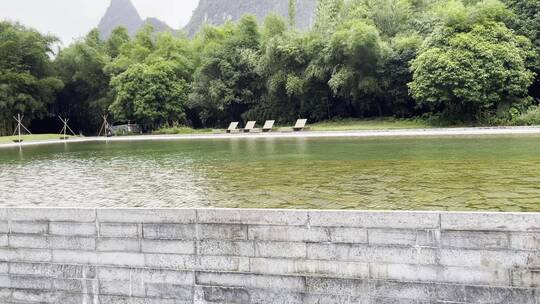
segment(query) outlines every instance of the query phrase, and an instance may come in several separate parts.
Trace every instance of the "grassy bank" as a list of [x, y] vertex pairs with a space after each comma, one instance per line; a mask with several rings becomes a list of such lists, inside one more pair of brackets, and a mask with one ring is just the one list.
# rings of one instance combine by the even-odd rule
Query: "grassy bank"
[[[35, 134], [31, 135], [26, 135], [22, 136], [23, 142], [41, 141], [52, 140], [56, 140], [60, 139], [61, 135], [55, 134]], [[0, 136], [0, 144], [11, 143], [13, 143], [13, 140], [17, 140], [19, 136]], [[67, 136], [70, 137], [74, 137], [72, 136]]]
[[212, 133], [212, 129], [195, 129], [187, 127], [179, 126], [176, 127], [162, 128], [153, 132], [152, 134], [157, 135], [166, 135], [185, 134], [201, 134]]
[[432, 128], [435, 127], [422, 120], [412, 120], [389, 118], [383, 118], [379, 119], [349, 119], [321, 122], [309, 125], [310, 129], [316, 131], [343, 131], [366, 130], [381, 130], [404, 129], [415, 129]]
[[[435, 127], [420, 119], [415, 120], [388, 118], [382, 118], [378, 119], [347, 119], [331, 121], [320, 122], [312, 124], [308, 123], [309, 129], [313, 131], [343, 131], [366, 130], [381, 130], [404, 129], [416, 129], [431, 128]], [[172, 127], [170, 128], [163, 128], [153, 132], [153, 134], [159, 135], [170, 134], [203, 134], [212, 133], [212, 129], [195, 129], [187, 127]], [[276, 126], [276, 130], [286, 130], [291, 128], [292, 124], [290, 125], [282, 125]], [[257, 127], [262, 127], [262, 122], [258, 122]]]

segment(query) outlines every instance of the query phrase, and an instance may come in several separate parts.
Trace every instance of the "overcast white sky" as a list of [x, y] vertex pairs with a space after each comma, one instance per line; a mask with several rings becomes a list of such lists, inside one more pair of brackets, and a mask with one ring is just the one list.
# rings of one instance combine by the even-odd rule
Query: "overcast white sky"
[[[110, 0], [0, 0], [0, 19], [5, 20], [17, 21], [34, 28], [44, 33], [50, 33], [56, 35], [66, 44], [85, 35], [91, 29], [97, 25], [109, 5]], [[156, 17], [166, 22], [174, 28], [180, 28], [187, 23], [199, 0], [131, 0], [143, 18], [150, 17]]]

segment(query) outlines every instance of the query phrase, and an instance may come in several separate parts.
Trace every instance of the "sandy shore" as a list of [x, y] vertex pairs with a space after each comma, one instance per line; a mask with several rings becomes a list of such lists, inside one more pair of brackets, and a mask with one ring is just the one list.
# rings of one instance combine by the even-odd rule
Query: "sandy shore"
[[172, 135], [146, 135], [104, 138], [106, 137], [87, 137], [70, 139], [66, 141], [60, 140], [35, 141], [29, 142], [0, 144], [0, 148], [32, 146], [51, 144], [93, 142], [111, 142], [134, 141], [147, 141], [201, 139], [224, 139], [247, 138], [321, 138], [344, 137], [355, 137], [359, 138], [374, 137], [412, 137], [435, 136], [466, 136], [489, 135], [523, 135], [540, 134], [540, 126], [536, 127], [497, 127], [475, 128], [447, 128], [425, 129], [368, 130], [362, 131], [318, 131], [296, 132], [253, 133], [215, 134]]

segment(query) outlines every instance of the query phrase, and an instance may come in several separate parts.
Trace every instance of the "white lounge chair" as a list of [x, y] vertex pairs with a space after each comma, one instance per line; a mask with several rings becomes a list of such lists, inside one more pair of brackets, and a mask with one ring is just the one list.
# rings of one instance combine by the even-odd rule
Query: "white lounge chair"
[[309, 120], [305, 119], [298, 119], [294, 127], [293, 126], [293, 131], [303, 131], [306, 127], [307, 121]]
[[248, 121], [243, 131], [246, 133], [247, 133], [251, 132], [255, 130], [256, 121]]
[[271, 132], [274, 126], [275, 122], [275, 120], [267, 120], [264, 125], [262, 129], [263, 132]]
[[238, 128], [239, 122], [231, 122], [231, 123], [226, 131], [226, 133], [231, 133], [239, 131]]

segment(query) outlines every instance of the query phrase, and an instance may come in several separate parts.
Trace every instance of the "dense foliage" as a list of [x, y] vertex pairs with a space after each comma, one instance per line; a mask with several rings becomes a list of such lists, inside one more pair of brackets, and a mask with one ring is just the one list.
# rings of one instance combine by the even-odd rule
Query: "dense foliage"
[[428, 116], [451, 121], [475, 123], [514, 123], [519, 119], [530, 125], [537, 116], [540, 91], [540, 4], [536, 0], [324, 0], [319, 0], [315, 25], [307, 32], [294, 30], [295, 1], [289, 1], [290, 12], [288, 21], [272, 14], [260, 26], [255, 17], [246, 16], [236, 24], [228, 23], [219, 27], [206, 27], [193, 38], [154, 33], [151, 27], [145, 27], [134, 37], [130, 37], [125, 28], [117, 28], [105, 42], [95, 30], [55, 55], [50, 51], [56, 40], [16, 24], [0, 23], [0, 132], [6, 133], [10, 127], [5, 122], [11, 115], [21, 112], [32, 118], [56, 114], [69, 116], [76, 129], [88, 133], [96, 133], [103, 115], [109, 115], [116, 122], [136, 121], [150, 131], [165, 126], [222, 127], [232, 120], [275, 119], [280, 123], [289, 123], [300, 116], [315, 121], [340, 118], [357, 118], [386, 116], [405, 117]]
[[28, 29], [18, 24], [13, 24], [6, 22], [0, 22], [0, 135], [10, 134], [14, 128], [12, 117], [21, 114], [25, 116], [25, 121], [28, 122], [32, 119], [41, 117], [51, 110], [56, 94], [63, 86], [62, 81], [56, 77], [51, 57], [52, 53], [52, 46], [56, 41], [55, 37], [44, 36], [33, 30]]

